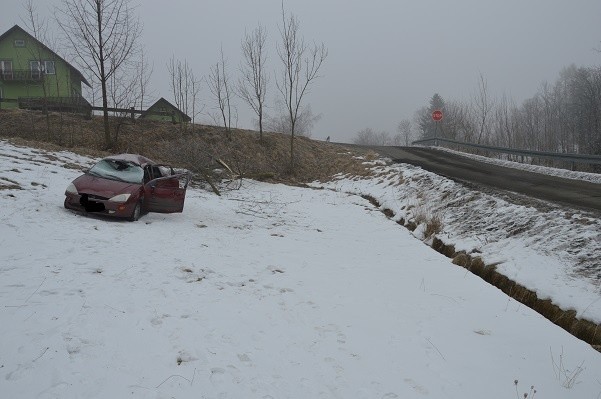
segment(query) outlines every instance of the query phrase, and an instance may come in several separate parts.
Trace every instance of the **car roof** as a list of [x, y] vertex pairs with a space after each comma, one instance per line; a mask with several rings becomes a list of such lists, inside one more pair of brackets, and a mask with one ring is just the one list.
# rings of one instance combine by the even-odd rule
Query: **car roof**
[[143, 167], [147, 165], [153, 165], [157, 163], [141, 155], [135, 154], [118, 154], [114, 155], [104, 158], [107, 159], [116, 160], [120, 160], [133, 163], [139, 165]]

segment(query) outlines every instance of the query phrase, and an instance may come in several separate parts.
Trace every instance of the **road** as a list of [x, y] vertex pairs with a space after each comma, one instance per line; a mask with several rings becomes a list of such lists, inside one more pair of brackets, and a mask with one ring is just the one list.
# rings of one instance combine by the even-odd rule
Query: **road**
[[588, 182], [551, 176], [479, 162], [473, 159], [447, 152], [429, 148], [415, 147], [371, 147], [377, 152], [398, 162], [413, 164], [431, 172], [444, 176], [456, 181], [494, 189], [523, 194], [527, 196], [575, 208], [592, 211], [601, 212], [601, 185]]

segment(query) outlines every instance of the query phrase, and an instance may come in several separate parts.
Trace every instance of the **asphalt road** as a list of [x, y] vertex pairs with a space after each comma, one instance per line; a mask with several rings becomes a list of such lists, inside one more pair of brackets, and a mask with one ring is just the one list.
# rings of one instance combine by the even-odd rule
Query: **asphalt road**
[[545, 175], [483, 163], [473, 159], [450, 153], [429, 148], [413, 147], [373, 147], [372, 149], [396, 162], [409, 163], [459, 182], [500, 190], [522, 194], [530, 197], [563, 205], [571, 208], [601, 212], [601, 185], [587, 182]]

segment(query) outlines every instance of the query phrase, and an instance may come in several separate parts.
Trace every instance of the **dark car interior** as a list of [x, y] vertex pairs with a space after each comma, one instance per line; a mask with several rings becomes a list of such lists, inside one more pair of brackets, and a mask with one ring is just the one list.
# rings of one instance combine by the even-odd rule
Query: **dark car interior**
[[155, 165], [149, 165], [144, 168], [144, 183], [146, 183], [157, 178], [163, 177], [163, 175], [159, 167]]

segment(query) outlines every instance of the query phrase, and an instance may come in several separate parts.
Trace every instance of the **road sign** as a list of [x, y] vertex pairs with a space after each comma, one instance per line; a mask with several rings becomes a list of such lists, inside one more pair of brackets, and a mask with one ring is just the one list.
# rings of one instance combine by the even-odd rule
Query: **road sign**
[[432, 120], [437, 121], [439, 121], [443, 119], [443, 112], [440, 110], [434, 110], [432, 113]]

